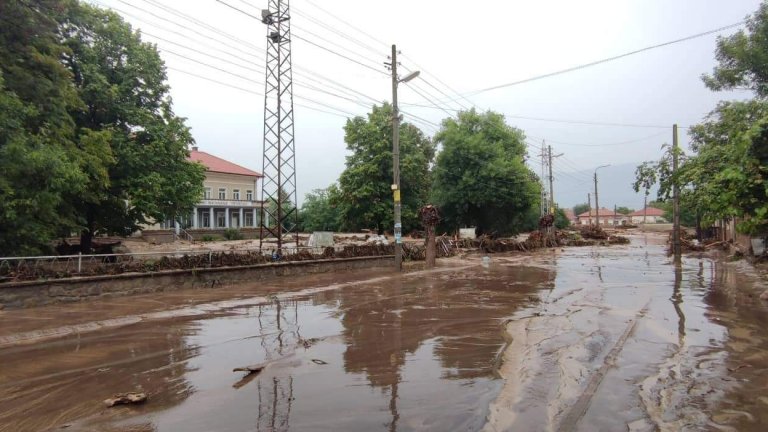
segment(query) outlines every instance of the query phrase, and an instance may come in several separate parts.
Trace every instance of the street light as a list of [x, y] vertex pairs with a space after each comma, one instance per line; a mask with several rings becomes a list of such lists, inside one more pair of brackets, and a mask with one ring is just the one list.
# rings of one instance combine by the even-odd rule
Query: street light
[[599, 216], [599, 211], [600, 209], [598, 201], [598, 182], [597, 171], [601, 168], [607, 167], [611, 165], [609, 164], [605, 164], [607, 165], [602, 165], [595, 168], [594, 173], [595, 196], [596, 218], [596, 224], [599, 228], [600, 223]]
[[399, 161], [400, 163], [399, 150], [399, 113], [397, 99], [397, 92], [398, 84], [407, 82], [419, 76], [420, 72], [416, 71], [410, 73], [401, 79], [397, 76], [397, 54], [396, 45], [392, 44], [392, 50], [391, 61], [393, 104], [393, 183], [391, 187], [393, 192], [394, 204], [394, 225], [395, 247], [395, 263], [397, 272], [402, 270], [402, 246], [401, 199]]

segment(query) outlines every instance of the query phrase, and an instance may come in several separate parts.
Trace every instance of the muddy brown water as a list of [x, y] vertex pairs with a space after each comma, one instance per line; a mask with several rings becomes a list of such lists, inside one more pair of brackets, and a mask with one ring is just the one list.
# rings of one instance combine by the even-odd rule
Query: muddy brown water
[[[531, 255], [494, 255], [486, 268], [478, 258], [444, 261], [435, 271], [417, 271], [401, 276], [382, 270], [317, 275], [209, 290], [184, 291], [35, 309], [0, 312], [0, 431], [78, 430], [97, 431], [450, 430], [728, 430], [763, 431], [768, 421], [768, 308], [757, 297], [765, 284], [745, 265], [689, 255], [678, 268], [665, 256], [661, 235], [634, 236], [630, 245], [619, 247], [572, 248]], [[104, 408], [102, 401], [117, 392], [145, 391], [150, 399], [143, 405]], [[249, 376], [231, 369], [252, 364], [268, 364], [263, 372]]]

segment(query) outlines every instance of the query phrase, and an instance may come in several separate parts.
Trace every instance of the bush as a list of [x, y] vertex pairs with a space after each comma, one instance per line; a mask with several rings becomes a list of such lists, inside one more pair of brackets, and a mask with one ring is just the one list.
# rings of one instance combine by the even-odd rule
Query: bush
[[201, 239], [201, 241], [205, 242], [209, 242], [216, 241], [217, 239], [217, 237], [212, 235], [203, 235]]
[[238, 229], [234, 228], [227, 228], [224, 232], [224, 238], [227, 240], [240, 240], [244, 238], [242, 234]]

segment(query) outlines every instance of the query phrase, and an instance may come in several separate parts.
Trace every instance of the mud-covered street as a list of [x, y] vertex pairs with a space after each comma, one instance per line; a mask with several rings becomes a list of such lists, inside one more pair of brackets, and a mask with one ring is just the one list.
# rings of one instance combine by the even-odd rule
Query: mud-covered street
[[[0, 431], [78, 430], [115, 431], [389, 430], [651, 431], [706, 430], [764, 431], [768, 418], [768, 306], [758, 298], [766, 282], [742, 263], [687, 256], [677, 269], [666, 255], [662, 234], [636, 234], [630, 245], [549, 250], [533, 254], [493, 255], [488, 266], [479, 257], [441, 260], [437, 269], [394, 275], [388, 269], [277, 279], [262, 284], [117, 298], [86, 303], [0, 312]], [[103, 400], [118, 392], [145, 391], [149, 398], [145, 404], [105, 408]], [[232, 368], [266, 363], [262, 373], [247, 375]]]

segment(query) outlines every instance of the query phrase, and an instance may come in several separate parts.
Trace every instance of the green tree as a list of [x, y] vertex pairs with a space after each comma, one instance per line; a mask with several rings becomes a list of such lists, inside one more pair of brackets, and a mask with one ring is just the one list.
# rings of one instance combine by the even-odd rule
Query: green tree
[[705, 84], [714, 91], [729, 90], [746, 87], [754, 91], [758, 97], [765, 98], [768, 94], [768, 3], [762, 2], [756, 12], [746, 19], [746, 30], [740, 30], [731, 36], [718, 38], [716, 52], [716, 57], [718, 64], [711, 75], [706, 75], [702, 77]]
[[571, 223], [566, 214], [563, 208], [557, 207], [555, 211], [555, 221], [554, 223], [556, 228], [561, 229], [565, 228], [571, 225]]
[[202, 193], [203, 166], [187, 162], [187, 146], [193, 141], [183, 120], [173, 115], [162, 62], [154, 46], [141, 42], [140, 36], [115, 14], [97, 9], [74, 0], [0, 1], [0, 203], [0, 225], [9, 232], [0, 239], [0, 254], [31, 254], [45, 251], [54, 237], [82, 231], [82, 247], [88, 251], [92, 235], [100, 232], [128, 234], [143, 224], [187, 214]]
[[583, 204], [578, 204], [573, 207], [574, 214], [577, 216], [585, 212], [589, 211], [591, 207], [590, 204], [586, 203], [581, 203]]
[[71, 84], [71, 75], [58, 59], [67, 51], [59, 42], [58, 23], [66, 9], [66, 3], [54, 0], [39, 0], [28, 2], [11, 0], [0, 2], [0, 255], [29, 255], [50, 252], [50, 240], [76, 226], [76, 221], [64, 210], [68, 195], [83, 192], [87, 178], [81, 167], [80, 159], [83, 151], [73, 144], [74, 124], [68, 112], [82, 106]]
[[340, 193], [337, 185], [334, 184], [325, 189], [316, 189], [306, 195], [301, 210], [302, 227], [304, 231], [338, 231], [341, 224], [339, 214], [332, 201], [336, 200]]
[[625, 215], [627, 215], [634, 212], [636, 210], [623, 206], [619, 206], [621, 207], [617, 207], [616, 212]]
[[114, 12], [103, 10], [74, 1], [60, 27], [63, 43], [67, 50], [62, 57], [62, 62], [72, 75], [74, 88], [84, 105], [83, 109], [69, 110], [75, 124], [75, 141], [79, 148], [87, 149], [83, 166], [89, 178], [86, 192], [70, 196], [72, 210], [82, 228], [81, 245], [84, 250], [90, 250], [91, 238], [98, 233], [129, 234], [143, 225], [188, 214], [201, 195], [205, 169], [200, 165], [188, 161], [188, 146], [194, 141], [183, 119], [174, 115], [167, 86], [165, 68], [157, 50], [153, 45], [142, 42], [140, 36]]
[[[346, 159], [346, 167], [339, 180], [340, 193], [335, 201], [342, 224], [341, 229], [358, 230], [365, 228], [374, 228], [379, 232], [393, 228], [392, 157], [392, 106], [386, 103], [381, 106], [374, 106], [371, 113], [365, 118], [359, 116], [348, 120], [344, 128], [347, 147], [351, 153]], [[433, 143], [416, 127], [407, 122], [400, 125], [400, 174], [402, 209], [402, 220], [404, 233], [418, 226], [418, 209], [426, 203], [430, 188], [429, 164], [434, 160], [435, 149]]]
[[446, 227], [453, 229], [475, 225], [480, 233], [495, 231], [506, 234], [513, 234], [523, 229], [531, 209], [536, 215], [540, 194], [540, 185], [535, 175], [525, 164], [526, 151], [523, 132], [506, 124], [502, 115], [493, 112], [479, 113], [474, 110], [459, 112], [457, 119], [450, 118], [443, 121], [441, 129], [434, 138], [443, 148], [437, 157], [434, 169], [434, 182], [433, 195], [435, 203], [440, 207]]

